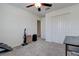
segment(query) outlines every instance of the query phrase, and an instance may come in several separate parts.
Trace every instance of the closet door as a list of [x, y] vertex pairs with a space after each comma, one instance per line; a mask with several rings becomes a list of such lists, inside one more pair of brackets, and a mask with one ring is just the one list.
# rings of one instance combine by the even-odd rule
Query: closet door
[[51, 35], [50, 33], [51, 37], [52, 40], [54, 41], [52, 42], [63, 43], [64, 39], [65, 36], [69, 26], [68, 27], [67, 21], [68, 23], [67, 18], [68, 20], [68, 14], [64, 14], [60, 15], [54, 16], [51, 18]]

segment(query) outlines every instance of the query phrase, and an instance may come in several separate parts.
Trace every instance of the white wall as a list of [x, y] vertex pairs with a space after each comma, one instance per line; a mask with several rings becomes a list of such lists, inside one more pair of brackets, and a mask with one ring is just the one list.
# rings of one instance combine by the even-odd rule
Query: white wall
[[0, 4], [0, 42], [5, 43], [11, 46], [12, 47], [18, 46], [18, 45], [22, 44], [23, 40], [23, 31], [26, 26], [27, 32], [27, 34], [32, 34], [30, 35], [35, 34], [37, 33], [37, 17], [33, 14], [32, 14], [26, 10], [24, 10], [20, 8], [18, 8], [14, 6], [12, 6], [8, 4]]
[[41, 38], [44, 39], [45, 39], [45, 17], [42, 17], [41, 20]]
[[79, 36], [79, 25], [78, 27], [79, 23], [79, 4], [69, 7], [54, 11], [50, 12], [51, 13], [46, 14], [45, 21], [46, 19], [46, 40], [52, 42], [63, 43], [65, 36]]

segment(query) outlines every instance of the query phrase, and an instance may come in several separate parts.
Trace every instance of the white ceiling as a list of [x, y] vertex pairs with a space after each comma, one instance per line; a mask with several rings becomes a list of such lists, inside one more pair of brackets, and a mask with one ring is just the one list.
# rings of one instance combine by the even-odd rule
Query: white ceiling
[[[52, 7], [49, 8], [51, 9], [45, 10], [49, 7], [42, 6], [41, 9], [42, 9], [41, 12], [38, 12], [37, 8], [33, 7], [35, 6], [28, 8], [25, 7], [28, 5], [30, 5], [30, 3], [11, 3], [9, 4], [23, 9], [33, 13], [40, 16], [45, 16], [46, 13], [56, 10], [67, 7], [77, 4], [75, 3], [51, 3], [53, 4]], [[32, 4], [32, 3], [31, 2], [31, 4]]]

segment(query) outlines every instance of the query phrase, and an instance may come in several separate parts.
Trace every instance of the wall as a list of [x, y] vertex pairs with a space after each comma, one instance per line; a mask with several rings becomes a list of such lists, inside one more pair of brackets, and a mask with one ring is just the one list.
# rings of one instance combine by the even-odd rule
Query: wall
[[45, 27], [46, 31], [46, 36], [45, 34], [46, 38], [45, 36], [46, 40], [47, 41], [61, 43], [63, 43], [65, 36], [79, 36], [79, 25], [78, 27], [79, 23], [79, 4], [69, 7], [54, 11], [51, 12], [46, 14], [45, 21], [46, 19], [46, 29]]
[[45, 39], [45, 17], [42, 17], [41, 20], [41, 38], [44, 39]]
[[32, 14], [26, 10], [24, 10], [20, 8], [18, 8], [14, 6], [12, 6], [8, 4], [0, 4], [0, 42], [5, 43], [12, 47], [18, 46], [18, 45], [22, 44], [23, 40], [23, 31], [26, 26], [27, 32], [27, 34], [32, 34], [30, 35], [35, 34], [37, 33], [37, 17], [33, 14]]

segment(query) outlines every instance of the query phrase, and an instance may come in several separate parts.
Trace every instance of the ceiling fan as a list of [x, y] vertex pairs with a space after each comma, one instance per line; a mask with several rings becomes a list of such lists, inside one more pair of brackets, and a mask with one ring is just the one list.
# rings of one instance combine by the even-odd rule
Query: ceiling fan
[[25, 7], [28, 8], [34, 6], [39, 10], [37, 11], [41, 11], [41, 6], [51, 7], [53, 5], [49, 3], [36, 3], [32, 4]]

